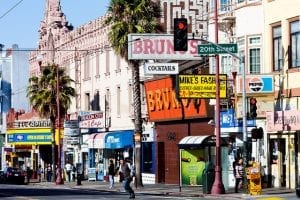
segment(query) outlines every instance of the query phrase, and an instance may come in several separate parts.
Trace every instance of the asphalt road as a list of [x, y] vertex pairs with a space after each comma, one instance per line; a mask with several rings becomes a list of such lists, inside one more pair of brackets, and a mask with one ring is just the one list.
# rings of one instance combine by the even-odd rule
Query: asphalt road
[[[115, 190], [101, 189], [100, 188], [96, 189], [92, 187], [81, 187], [77, 188], [56, 186], [51, 184], [37, 185], [22, 185], [0, 184], [0, 199], [3, 200], [90, 200], [101, 199], [106, 200], [111, 199], [115, 200], [120, 199], [128, 199], [129, 197], [128, 193], [120, 192]], [[270, 194], [267, 196], [246, 196], [242, 193], [235, 196], [230, 195], [228, 196], [224, 195], [216, 196], [205, 196], [191, 197], [176, 195], [168, 195], [163, 193], [159, 193], [143, 191], [138, 191], [140, 192], [136, 192], [136, 199], [150, 200], [157, 199], [180, 199], [191, 200], [198, 199], [204, 200], [221, 199], [223, 200], [228, 199], [232, 200], [235, 199], [258, 200], [281, 200], [285, 199], [292, 200], [297, 200], [296, 194], [291, 192], [283, 193], [278, 193]]]

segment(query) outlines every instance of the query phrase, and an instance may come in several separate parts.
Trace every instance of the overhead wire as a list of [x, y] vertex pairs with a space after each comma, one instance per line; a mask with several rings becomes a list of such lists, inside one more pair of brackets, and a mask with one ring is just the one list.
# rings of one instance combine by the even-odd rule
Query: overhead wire
[[0, 16], [0, 20], [4, 17], [9, 13], [20, 4], [24, 1], [22, 0], [20, 0], [20, 1], [16, 3], [16, 4], [3, 14]]

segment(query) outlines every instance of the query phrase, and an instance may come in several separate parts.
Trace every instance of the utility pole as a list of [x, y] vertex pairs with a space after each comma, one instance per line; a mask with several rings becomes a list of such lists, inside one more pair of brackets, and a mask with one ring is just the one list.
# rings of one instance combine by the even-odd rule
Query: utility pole
[[[220, 153], [221, 155], [220, 140], [221, 136], [220, 135], [220, 93], [219, 64], [219, 56], [215, 54], [215, 60], [216, 60], [215, 64], [216, 74], [216, 95], [215, 116], [215, 121], [216, 119], [215, 125], [216, 145], [216, 159], [215, 174], [215, 178], [211, 191], [212, 194], [224, 194], [225, 190], [224, 186], [222, 182], [221, 165], [220, 167], [221, 162], [221, 158]], [[218, 44], [218, 1], [216, 0], [214, 2], [214, 6], [215, 34], [215, 43]]]

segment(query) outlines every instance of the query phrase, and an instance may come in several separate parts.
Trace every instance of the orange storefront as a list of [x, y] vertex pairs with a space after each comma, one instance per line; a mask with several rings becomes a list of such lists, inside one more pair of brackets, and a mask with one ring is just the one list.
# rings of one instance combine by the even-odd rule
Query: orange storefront
[[145, 82], [145, 91], [146, 93], [149, 121], [155, 122], [156, 146], [156, 182], [160, 183], [175, 184], [179, 184], [179, 157], [178, 144], [182, 138], [189, 136], [210, 135], [214, 135], [214, 127], [208, 124], [209, 120], [214, 119], [214, 106], [209, 105], [209, 99], [178, 99], [176, 93], [176, 77], [166, 77], [156, 80], [152, 80]]

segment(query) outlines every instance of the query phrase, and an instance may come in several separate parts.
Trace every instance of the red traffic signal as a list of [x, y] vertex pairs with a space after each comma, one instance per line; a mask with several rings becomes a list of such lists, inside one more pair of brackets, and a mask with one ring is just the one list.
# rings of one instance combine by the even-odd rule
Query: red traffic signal
[[184, 30], [186, 27], [186, 23], [182, 21], [179, 21], [176, 25], [177, 27], [176, 28], [180, 30]]
[[174, 36], [173, 34], [174, 40], [174, 51], [187, 51], [188, 49], [188, 28], [187, 19], [185, 18], [174, 18]]
[[256, 106], [257, 102], [256, 98], [252, 97], [250, 99], [250, 110], [249, 114], [251, 119], [255, 119], [257, 116], [257, 104]]

